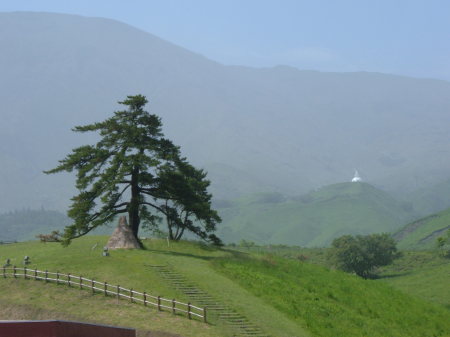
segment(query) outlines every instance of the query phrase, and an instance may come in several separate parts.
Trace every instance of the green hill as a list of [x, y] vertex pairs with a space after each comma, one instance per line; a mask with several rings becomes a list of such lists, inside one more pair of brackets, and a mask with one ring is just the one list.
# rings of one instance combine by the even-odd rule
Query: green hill
[[346, 234], [365, 234], [377, 232], [389, 232], [395, 230], [412, 218], [413, 214], [404, 209], [401, 204], [386, 193], [366, 183], [341, 183], [327, 186], [300, 197], [294, 198], [287, 198], [280, 194], [272, 193], [258, 194], [236, 200], [229, 204], [224, 204], [219, 210], [224, 222], [220, 226], [219, 234], [226, 242], [236, 242], [243, 239], [265, 244], [269, 243], [308, 246], [324, 246], [329, 244], [333, 238]]
[[443, 211], [415, 221], [408, 224], [395, 233], [394, 237], [398, 242], [398, 247], [401, 249], [429, 249], [435, 247], [437, 237], [442, 236], [446, 230], [450, 228], [450, 208]]
[[[337, 337], [387, 336], [391, 337], [448, 336], [450, 332], [449, 311], [442, 306], [410, 296], [376, 280], [364, 280], [358, 277], [300, 261], [267, 255], [246, 254], [188, 242], [170, 243], [169, 248], [165, 240], [145, 240], [146, 250], [132, 250], [112, 251], [110, 257], [103, 257], [100, 250], [107, 238], [91, 236], [76, 240], [70, 247], [63, 248], [60, 244], [31, 242], [6, 245], [0, 245], [0, 259], [8, 257], [16, 264], [20, 264], [24, 254], [31, 256], [31, 268], [57, 270], [96, 279], [161, 296], [196, 303], [185, 293], [172, 287], [153, 266], [166, 265], [223, 305], [231, 308], [263, 331], [264, 335], [282, 337], [304, 336]], [[127, 302], [120, 306], [114, 297], [107, 297], [63, 285], [58, 285], [20, 278], [0, 278], [0, 314], [2, 319], [67, 318], [133, 327], [143, 330], [153, 330], [151, 334], [142, 332], [140, 336], [174, 336], [223, 337], [236, 335], [230, 328], [221, 324], [212, 317], [207, 324], [181, 316]]]

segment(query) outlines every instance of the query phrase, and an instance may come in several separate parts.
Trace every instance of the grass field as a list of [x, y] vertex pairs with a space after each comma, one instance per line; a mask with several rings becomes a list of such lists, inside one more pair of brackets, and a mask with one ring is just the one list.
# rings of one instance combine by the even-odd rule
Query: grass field
[[[276, 337], [299, 336], [450, 336], [450, 311], [441, 305], [408, 295], [388, 284], [383, 280], [365, 281], [355, 276], [332, 270], [296, 259], [288, 259], [272, 254], [256, 254], [216, 248], [190, 242], [168, 243], [163, 240], [145, 240], [146, 250], [112, 251], [110, 257], [101, 257], [101, 248], [106, 241], [106, 237], [86, 237], [75, 241], [66, 249], [57, 244], [30, 242], [7, 245], [0, 245], [0, 261], [10, 258], [14, 264], [20, 265], [25, 254], [31, 257], [31, 268], [55, 270], [84, 276], [165, 297], [188, 301], [184, 294], [172, 289], [151, 266], [165, 264], [170, 266], [200, 288], [246, 317], [268, 335]], [[213, 319], [208, 324], [126, 302], [118, 306], [116, 300], [65, 286], [20, 279], [0, 279], [0, 314], [3, 319], [14, 318], [59, 318], [98, 322], [138, 328], [142, 336], [190, 336], [211, 337], [232, 336], [233, 332]]]
[[[401, 251], [401, 256], [388, 266], [382, 267], [377, 270], [379, 277], [376, 281], [388, 284], [411, 296], [416, 297], [445, 306], [450, 309], [450, 259], [442, 257], [435, 251], [416, 250], [414, 251]], [[288, 259], [302, 261], [329, 268], [333, 267], [327, 258], [329, 248], [310, 248], [276, 245], [270, 246], [254, 246], [249, 248], [241, 247], [232, 247], [240, 251], [262, 256], [269, 254]]]
[[260, 261], [237, 259], [218, 260], [218, 265], [240, 284], [291, 318], [306, 326], [314, 336], [430, 336], [434, 334], [444, 336], [450, 333], [448, 322], [450, 313], [437, 305], [432, 305], [419, 299], [414, 299], [378, 281], [365, 281], [353, 275], [348, 275], [338, 271], [334, 271], [298, 261], [282, 259], [274, 256], [265, 256]]
[[446, 307], [450, 310], [450, 259], [441, 257], [436, 252], [424, 251], [408, 251], [403, 253], [401, 258], [395, 261], [392, 265], [385, 267], [381, 270], [381, 276], [380, 281], [385, 282], [398, 289], [404, 292], [417, 297], [440, 304]]

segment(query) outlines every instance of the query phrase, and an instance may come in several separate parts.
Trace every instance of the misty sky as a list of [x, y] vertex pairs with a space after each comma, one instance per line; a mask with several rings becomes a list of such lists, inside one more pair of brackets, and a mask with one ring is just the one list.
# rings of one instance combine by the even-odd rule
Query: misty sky
[[371, 71], [450, 80], [450, 1], [444, 0], [339, 0], [312, 0], [308, 1], [282, 0], [275, 1], [239, 0], [214, 1], [202, 0], [175, 0], [157, 1], [135, 0], [82, 0], [72, 1], [50, 0], [26, 0], [4, 1], [0, 1], [0, 11], [46, 11], [112, 18], [127, 23], [224, 64], [235, 64], [260, 67], [284, 64], [299, 68], [326, 71]]

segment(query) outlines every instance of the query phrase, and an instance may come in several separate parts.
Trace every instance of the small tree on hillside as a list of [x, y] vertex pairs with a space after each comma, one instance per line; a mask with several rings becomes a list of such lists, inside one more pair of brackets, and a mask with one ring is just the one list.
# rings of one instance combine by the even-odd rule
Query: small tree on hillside
[[[211, 209], [211, 196], [207, 191], [209, 183], [204, 172], [196, 169], [187, 162], [185, 158], [181, 158], [179, 148], [169, 140], [163, 137], [161, 121], [159, 117], [144, 110], [147, 99], [141, 95], [131, 96], [119, 103], [126, 106], [126, 110], [115, 112], [113, 117], [101, 122], [73, 128], [77, 132], [98, 132], [101, 138], [95, 145], [87, 145], [76, 148], [53, 169], [44, 173], [54, 173], [64, 171], [77, 171], [76, 186], [80, 193], [72, 198], [73, 203], [67, 213], [75, 222], [66, 228], [62, 241], [67, 245], [73, 239], [86, 234], [97, 227], [112, 221], [117, 214], [128, 213], [130, 227], [137, 238], [141, 224], [156, 229], [160, 223], [161, 215], [165, 215], [171, 239], [179, 240], [187, 229], [204, 239], [219, 243], [219, 239], [213, 234], [220, 219], [216, 212]], [[175, 226], [176, 231], [174, 236], [173, 230]]]
[[436, 242], [439, 252], [439, 254], [443, 257], [450, 258], [450, 229], [449, 228], [446, 232], [446, 235], [442, 236], [437, 238]]
[[336, 239], [332, 242], [332, 248], [330, 252], [330, 256], [334, 263], [338, 268], [348, 272], [354, 272], [358, 275], [366, 279], [370, 276], [374, 268], [390, 264], [398, 255], [395, 241], [388, 233], [374, 234], [363, 236], [344, 235]]

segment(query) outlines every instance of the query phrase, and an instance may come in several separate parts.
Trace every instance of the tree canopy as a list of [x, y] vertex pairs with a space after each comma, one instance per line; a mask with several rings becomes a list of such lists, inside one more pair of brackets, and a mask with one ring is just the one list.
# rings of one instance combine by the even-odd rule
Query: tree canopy
[[220, 239], [212, 233], [221, 220], [216, 211], [211, 208], [211, 195], [207, 190], [210, 183], [206, 178], [206, 172], [191, 165], [180, 153], [180, 149], [163, 136], [161, 118], [144, 110], [144, 106], [149, 102], [144, 95], [128, 96], [121, 104], [127, 107], [127, 110], [116, 111], [113, 116], [102, 122], [74, 127], [73, 132], [98, 132], [101, 138], [95, 145], [86, 145], [76, 148], [62, 160], [56, 168], [45, 172], [49, 174], [64, 171], [71, 172], [76, 170], [76, 186], [80, 192], [74, 196], [68, 214], [74, 223], [66, 227], [63, 237], [65, 245], [75, 238], [86, 234], [97, 227], [110, 222], [119, 214], [128, 213], [130, 227], [137, 238], [140, 227], [145, 226], [150, 229], [158, 229], [164, 217], [170, 239], [179, 240], [186, 231], [190, 231], [201, 238], [220, 245]]
[[398, 255], [395, 241], [388, 233], [374, 234], [364, 236], [358, 235], [359, 236], [345, 235], [333, 240], [330, 255], [337, 267], [348, 272], [354, 272], [358, 275], [364, 278], [370, 277], [374, 268], [390, 264]]

